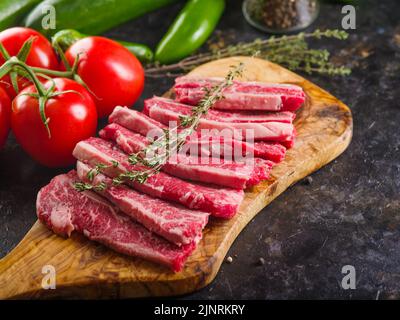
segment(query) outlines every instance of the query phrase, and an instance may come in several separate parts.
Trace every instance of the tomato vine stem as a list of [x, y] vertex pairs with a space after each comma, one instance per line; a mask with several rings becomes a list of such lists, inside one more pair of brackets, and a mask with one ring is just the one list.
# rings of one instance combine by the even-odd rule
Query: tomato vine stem
[[[47, 131], [49, 139], [51, 138], [51, 132], [49, 126], [50, 119], [46, 115], [46, 104], [49, 99], [62, 94], [71, 93], [79, 93], [72, 90], [62, 91], [55, 92], [55, 83], [53, 79], [48, 80], [53, 82], [51, 86], [47, 89], [45, 87], [39, 79], [37, 75], [41, 74], [45, 78], [49, 78], [46, 76], [51, 76], [65, 78], [70, 78], [74, 79], [77, 66], [77, 62], [75, 62], [73, 67], [68, 71], [58, 71], [41, 68], [31, 67], [21, 60], [16, 56], [10, 56], [2, 44], [0, 42], [0, 52], [6, 60], [0, 68], [0, 79], [7, 75], [7, 74], [16, 73], [26, 78], [32, 82], [36, 89], [37, 93], [22, 93], [38, 100], [40, 117]], [[30, 43], [27, 42], [27, 50], [29, 50]], [[24, 56], [28, 55], [24, 52]], [[18, 85], [16, 85], [16, 89], [18, 89]], [[17, 94], [18, 90], [16, 90]]]

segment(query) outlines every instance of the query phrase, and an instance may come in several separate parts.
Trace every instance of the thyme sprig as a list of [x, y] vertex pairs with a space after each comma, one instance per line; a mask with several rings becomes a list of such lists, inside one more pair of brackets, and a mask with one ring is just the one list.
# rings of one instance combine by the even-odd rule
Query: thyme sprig
[[116, 168], [120, 165], [119, 164], [117, 161], [113, 160], [111, 160], [111, 165], [99, 164], [98, 164], [87, 173], [87, 178], [92, 182], [95, 177], [95, 176], [101, 173], [103, 169], [109, 168], [111, 167]]
[[[163, 165], [167, 162], [171, 155], [180, 150], [185, 143], [187, 139], [196, 129], [202, 117], [207, 114], [210, 108], [217, 102], [223, 99], [223, 91], [233, 84], [233, 80], [242, 74], [244, 65], [241, 61], [237, 66], [231, 66], [231, 69], [228, 73], [223, 81], [209, 88], [204, 87], [205, 95], [198, 105], [193, 107], [191, 110], [191, 114], [187, 116], [179, 116], [179, 125], [169, 130], [164, 130], [164, 133], [157, 139], [151, 143], [145, 148], [139, 152], [130, 156], [129, 160], [131, 164], [135, 164], [139, 162], [154, 170], [159, 171]], [[149, 159], [145, 156], [149, 154], [153, 156]]]
[[175, 64], [167, 65], [152, 64], [147, 66], [145, 74], [149, 77], [174, 77], [179, 76], [191, 70], [200, 65], [217, 59], [241, 55], [246, 56], [252, 56], [257, 52], [259, 57], [284, 66], [294, 71], [303, 71], [307, 73], [316, 73], [330, 75], [348, 75], [351, 71], [350, 69], [342, 66], [337, 66], [330, 61], [330, 53], [326, 50], [322, 50], [310, 49], [306, 40], [311, 38], [314, 39], [331, 38], [341, 40], [347, 39], [348, 33], [341, 30], [329, 30], [322, 31], [318, 29], [311, 33], [300, 33], [296, 35], [276, 37], [273, 36], [267, 39], [257, 39], [251, 42], [237, 44], [228, 46], [221, 49], [213, 49], [208, 52], [193, 55]]
[[[119, 185], [127, 181], [134, 181], [140, 183], [144, 183], [149, 177], [158, 173], [167, 162], [172, 154], [179, 152], [187, 140], [187, 137], [191, 135], [196, 129], [201, 119], [215, 103], [224, 98], [223, 91], [234, 83], [232, 81], [243, 73], [244, 64], [240, 62], [237, 66], [231, 66], [230, 70], [223, 81], [209, 88], [204, 89], [206, 94], [197, 106], [193, 107], [190, 115], [180, 117], [179, 123], [171, 129], [165, 129], [161, 135], [142, 150], [128, 157], [128, 162], [133, 165], [140, 164], [144, 165], [148, 169], [140, 170], [136, 170], [123, 172], [113, 179], [113, 185]], [[102, 191], [107, 187], [104, 185], [93, 185], [85, 183], [76, 183], [75, 187], [77, 191], [94, 190], [98, 190]], [[110, 165], [98, 164], [88, 172], [87, 176], [90, 181], [93, 181], [95, 176], [100, 173], [105, 169], [110, 167]], [[112, 166], [118, 167], [119, 162], [113, 162]]]
[[[112, 168], [116, 168], [120, 165], [119, 164], [116, 160], [111, 160], [111, 165], [102, 164], [98, 164], [93, 168], [88, 171], [87, 175], [86, 175], [88, 180], [92, 182], [97, 175], [101, 173], [103, 169], [114, 167]], [[99, 182], [101, 183], [94, 185], [89, 183], [79, 182], [75, 182], [74, 185], [75, 189], [80, 192], [87, 191], [87, 190], [104, 191], [107, 187], [107, 185], [103, 182]]]
[[107, 187], [105, 183], [103, 182], [100, 183], [96, 185], [94, 185], [87, 183], [80, 182], [76, 182], [74, 185], [75, 189], [80, 192], [91, 190], [100, 191], [104, 191]]

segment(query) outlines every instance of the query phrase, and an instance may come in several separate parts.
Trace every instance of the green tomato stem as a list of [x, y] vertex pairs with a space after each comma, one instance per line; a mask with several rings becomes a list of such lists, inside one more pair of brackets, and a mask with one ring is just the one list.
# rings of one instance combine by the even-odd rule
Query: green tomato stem
[[23, 69], [27, 74], [35, 86], [39, 95], [42, 96], [46, 96], [46, 90], [40, 81], [37, 77], [34, 71], [28, 65], [21, 61], [16, 57], [11, 57], [8, 61], [4, 63], [0, 70], [7, 65], [11, 65], [11, 68], [15, 66], [17, 66]]
[[39, 73], [55, 77], [68, 78], [72, 79], [73, 77], [73, 72], [71, 71], [59, 71], [42, 68], [36, 67], [31, 67], [32, 71], [36, 73]]

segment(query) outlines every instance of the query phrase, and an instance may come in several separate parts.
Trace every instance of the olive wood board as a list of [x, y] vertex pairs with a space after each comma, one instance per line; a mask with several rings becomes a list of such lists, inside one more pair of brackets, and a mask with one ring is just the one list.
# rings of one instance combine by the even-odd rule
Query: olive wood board
[[[204, 287], [214, 279], [230, 247], [243, 228], [267, 205], [290, 186], [328, 163], [340, 155], [349, 145], [352, 135], [352, 116], [349, 108], [332, 95], [298, 75], [280, 66], [261, 59], [245, 57], [234, 57], [210, 62], [192, 70], [191, 75], [225, 77], [231, 66], [243, 62], [245, 68], [240, 80], [297, 84], [305, 90], [307, 97], [305, 105], [297, 113], [295, 124], [298, 134], [294, 148], [288, 150], [285, 160], [274, 167], [271, 178], [246, 191], [245, 199], [235, 217], [229, 220], [212, 219], [205, 229], [203, 238], [181, 272], [175, 273], [160, 265], [137, 258], [124, 256], [75, 234], [69, 239], [60, 238], [37, 221], [18, 245], [7, 256], [0, 260], [0, 299], [35, 298], [114, 298], [172, 296], [189, 293]], [[43, 267], [49, 265], [54, 266], [56, 273], [55, 289], [42, 289]]]

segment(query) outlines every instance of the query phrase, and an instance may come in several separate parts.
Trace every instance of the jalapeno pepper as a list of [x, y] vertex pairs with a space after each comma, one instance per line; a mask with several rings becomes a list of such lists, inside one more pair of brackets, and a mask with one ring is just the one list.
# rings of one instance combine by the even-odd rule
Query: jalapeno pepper
[[155, 60], [163, 64], [173, 63], [182, 59], [188, 56], [198, 49], [208, 38], [214, 30], [224, 10], [225, 4], [225, 0], [189, 0], [177, 17], [158, 45], [155, 54]]

